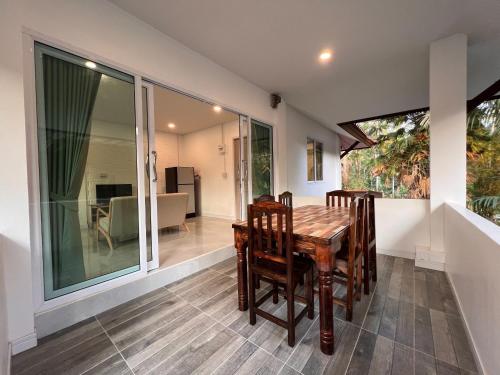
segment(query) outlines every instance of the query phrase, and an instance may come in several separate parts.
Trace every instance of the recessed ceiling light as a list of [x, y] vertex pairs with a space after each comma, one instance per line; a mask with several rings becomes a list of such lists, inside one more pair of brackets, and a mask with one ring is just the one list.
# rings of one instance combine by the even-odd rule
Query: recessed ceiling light
[[213, 107], [213, 110], [218, 113], [222, 111], [222, 108], [220, 106], [216, 105]]
[[168, 123], [168, 128], [173, 129], [177, 126], [173, 123]]
[[98, 66], [93, 62], [91, 61], [87, 61], [86, 63], [85, 61], [85, 66], [92, 69], [94, 69]]
[[332, 58], [333, 52], [330, 50], [323, 50], [319, 55], [319, 61], [324, 63], [329, 62]]

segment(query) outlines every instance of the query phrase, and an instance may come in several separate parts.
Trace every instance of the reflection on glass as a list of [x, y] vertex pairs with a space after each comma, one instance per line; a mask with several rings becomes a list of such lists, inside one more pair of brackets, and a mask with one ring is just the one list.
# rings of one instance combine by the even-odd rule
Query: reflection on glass
[[252, 128], [251, 142], [252, 162], [252, 193], [254, 198], [264, 194], [273, 194], [272, 177], [272, 164], [273, 160], [272, 151], [272, 128], [269, 126], [252, 120], [251, 124]]
[[143, 143], [144, 159], [146, 164], [144, 171], [145, 189], [146, 195], [145, 199], [146, 215], [146, 222], [147, 234], [146, 238], [147, 246], [147, 260], [149, 263], [152, 259], [152, 248], [151, 225], [151, 205], [150, 200], [151, 194], [150, 190], [149, 167], [149, 159], [150, 149], [149, 144], [148, 109], [148, 100], [147, 89], [144, 87], [142, 87], [142, 96], [143, 118]]
[[316, 168], [316, 180], [319, 181], [323, 180], [323, 147], [322, 143], [318, 142], [315, 142]]
[[86, 67], [83, 59], [46, 46], [36, 44], [36, 72], [40, 192], [42, 229], [45, 299], [49, 299], [138, 270], [139, 260], [135, 119], [133, 78], [102, 66]]
[[313, 181], [315, 180], [315, 176], [314, 155], [314, 142], [313, 140], [308, 138], [307, 141], [307, 177], [308, 181]]

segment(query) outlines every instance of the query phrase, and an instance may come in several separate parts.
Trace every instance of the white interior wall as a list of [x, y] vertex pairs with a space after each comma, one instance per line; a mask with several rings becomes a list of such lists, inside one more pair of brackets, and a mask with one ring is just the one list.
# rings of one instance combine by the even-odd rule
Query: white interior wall
[[[229, 123], [212, 127], [195, 132], [183, 135], [180, 139], [179, 147], [180, 165], [185, 166], [193, 166], [196, 174], [200, 176], [200, 189], [201, 215], [230, 219], [235, 219], [235, 185], [233, 140], [239, 137], [239, 121], [234, 121]], [[220, 153], [217, 146], [221, 144], [225, 144], [226, 149], [224, 154]]]
[[[10, 52], [0, 54], [0, 76], [3, 84], [0, 93], [0, 158], [9, 162], [0, 163], [0, 176], [4, 176], [0, 185], [0, 206], [8, 215], [0, 215], [0, 231], [4, 236], [7, 309], [10, 317], [8, 329], [9, 340], [14, 342], [14, 351], [26, 349], [34, 344], [34, 313], [39, 307], [33, 305], [32, 288], [32, 254], [30, 240], [29, 194], [25, 110], [30, 114], [29, 108], [25, 108], [23, 83], [23, 31], [32, 30], [36, 34], [57, 42], [58, 46], [75, 52], [84, 51], [95, 59], [134, 72], [140, 73], [168, 85], [211, 100], [280, 127], [276, 117], [276, 112], [270, 108], [268, 93], [191, 50], [109, 3], [97, 0], [91, 0], [83, 2], [56, 0], [37, 2], [26, 0], [3, 0], [0, 15], [0, 49]], [[29, 60], [34, 57], [28, 54]]]
[[5, 272], [3, 264], [4, 250], [3, 236], [0, 234], [0, 374], [8, 374], [7, 370], [9, 359], [10, 354], [10, 350], [8, 340], [8, 334], [7, 330], [8, 324], [7, 318], [6, 297], [6, 289], [5, 291], [6, 283]]
[[156, 166], [158, 179], [157, 184], [157, 194], [162, 194], [166, 192], [165, 168], [179, 166], [179, 150], [178, 146], [179, 142], [179, 136], [175, 134], [159, 131], [155, 131], [155, 148], [157, 152], [157, 159]]
[[[287, 106], [286, 110], [287, 158], [287, 189], [297, 196], [319, 196], [324, 197], [325, 192], [341, 188], [340, 143], [339, 138], [336, 133], [305, 116], [291, 106]], [[307, 182], [307, 139], [308, 137], [323, 143], [323, 181]]]
[[497, 352], [500, 345], [500, 289], [498, 285], [498, 267], [500, 263], [500, 232], [499, 227], [458, 204], [446, 204], [444, 212], [445, 226], [446, 270], [452, 285], [478, 357], [480, 366], [484, 374], [500, 374], [500, 357]]

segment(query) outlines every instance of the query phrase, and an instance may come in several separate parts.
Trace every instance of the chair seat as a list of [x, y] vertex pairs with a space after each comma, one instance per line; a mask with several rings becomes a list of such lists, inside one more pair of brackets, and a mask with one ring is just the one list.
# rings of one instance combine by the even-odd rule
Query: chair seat
[[107, 232], [109, 232], [109, 217], [100, 217], [99, 220], [99, 226]]
[[[286, 264], [271, 261], [260, 258], [261, 259], [257, 259], [256, 264], [252, 267], [255, 274], [261, 275], [282, 284], [286, 284], [287, 280], [287, 275]], [[314, 266], [311, 260], [307, 258], [296, 256], [294, 254], [294, 258], [293, 271], [294, 275], [293, 279], [296, 284], [301, 278], [304, 275]]]

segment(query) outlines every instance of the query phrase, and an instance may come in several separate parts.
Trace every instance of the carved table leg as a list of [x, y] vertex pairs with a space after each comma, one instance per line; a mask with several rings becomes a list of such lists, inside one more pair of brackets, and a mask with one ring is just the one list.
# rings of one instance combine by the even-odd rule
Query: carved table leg
[[316, 261], [319, 273], [319, 288], [320, 310], [320, 348], [323, 353], [329, 355], [333, 354], [334, 350], [334, 331], [333, 308], [333, 270], [332, 265], [335, 259], [332, 259], [332, 254], [329, 248], [325, 247], [326, 248], [317, 248], [316, 255], [317, 253]]
[[248, 309], [248, 299], [247, 266], [247, 257], [246, 253], [247, 247], [247, 243], [242, 237], [242, 233], [239, 231], [235, 231], [235, 245], [237, 252], [237, 266], [238, 288], [238, 296], [239, 310], [244, 311]]

